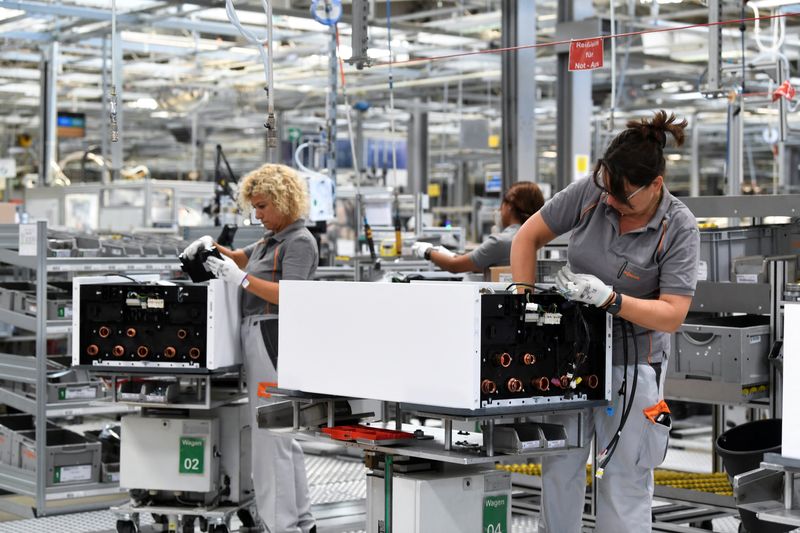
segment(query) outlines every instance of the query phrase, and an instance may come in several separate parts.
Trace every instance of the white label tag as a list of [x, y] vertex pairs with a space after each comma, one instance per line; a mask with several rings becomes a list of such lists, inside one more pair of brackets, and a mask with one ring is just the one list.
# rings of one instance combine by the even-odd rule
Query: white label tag
[[60, 483], [80, 481], [89, 481], [92, 477], [92, 465], [79, 465], [75, 466], [67, 466], [59, 467], [60, 473]]
[[182, 426], [183, 434], [190, 435], [210, 435], [210, 423], [207, 421], [184, 421]]
[[758, 283], [758, 274], [736, 274], [736, 283], [748, 283], [752, 284], [754, 283]]
[[704, 281], [708, 280], [708, 267], [706, 261], [699, 261], [698, 266], [698, 281]]
[[533, 449], [540, 448], [541, 444], [540, 440], [536, 440], [532, 441], [525, 441], [521, 442], [521, 447], [523, 450], [528, 449]]
[[65, 392], [65, 399], [71, 400], [72, 399], [92, 399], [96, 397], [97, 393], [97, 389], [93, 387], [81, 387], [79, 388], [67, 388]]
[[758, 335], [750, 337], [749, 343], [752, 344], [760, 343], [762, 339], [762, 337], [761, 335]]
[[16, 161], [12, 158], [4, 158], [0, 160], [0, 178], [12, 178], [16, 176]]
[[566, 443], [565, 440], [553, 440], [547, 442], [547, 448], [560, 448], [565, 447]]
[[35, 223], [33, 224], [19, 224], [19, 255], [24, 256], [35, 256], [37, 249], [37, 228]]

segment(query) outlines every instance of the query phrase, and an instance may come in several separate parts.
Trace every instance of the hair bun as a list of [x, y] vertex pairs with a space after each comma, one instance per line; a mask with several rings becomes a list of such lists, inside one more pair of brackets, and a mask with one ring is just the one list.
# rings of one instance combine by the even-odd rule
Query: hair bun
[[638, 131], [641, 136], [647, 139], [651, 139], [659, 145], [662, 149], [666, 147], [667, 139], [667, 133], [671, 134], [675, 140], [677, 146], [683, 145], [685, 137], [684, 130], [689, 123], [685, 120], [676, 123], [677, 119], [674, 113], [669, 114], [664, 110], [658, 110], [651, 119], [632, 120], [627, 123], [627, 128]]

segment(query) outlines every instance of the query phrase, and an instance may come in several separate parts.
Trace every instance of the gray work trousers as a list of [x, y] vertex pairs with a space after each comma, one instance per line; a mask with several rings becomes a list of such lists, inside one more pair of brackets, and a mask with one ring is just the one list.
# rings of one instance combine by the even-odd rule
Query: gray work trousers
[[[652, 528], [651, 508], [654, 485], [653, 469], [663, 462], [668, 444], [669, 427], [653, 423], [644, 416], [643, 410], [659, 402], [663, 397], [663, 383], [667, 363], [666, 359], [662, 362], [659, 383], [654, 368], [647, 364], [638, 365], [639, 376], [634, 402], [615, 452], [606, 468], [602, 479], [596, 479], [598, 494], [595, 533], [649, 533]], [[539, 533], [580, 533], [586, 486], [586, 466], [591, 447], [588, 443], [584, 448], [563, 454], [544, 457], [542, 461], [542, 511], [539, 524]], [[613, 415], [609, 415], [606, 407], [589, 409], [587, 419], [588, 441], [596, 434], [600, 452], [607, 446], [618, 427], [622, 411], [622, 398], [618, 395], [623, 375], [623, 365], [612, 367], [613, 378], [612, 395]], [[577, 424], [575, 417], [561, 416], [548, 417], [548, 422], [563, 424], [574, 434]], [[631, 389], [635, 368], [632, 364], [628, 368], [628, 393]]]
[[276, 436], [263, 429], [259, 429], [257, 421], [257, 407], [271, 400], [258, 397], [258, 383], [277, 382], [277, 370], [270, 359], [264, 340], [260, 324], [261, 320], [277, 320], [277, 315], [248, 316], [242, 320], [241, 339], [251, 415], [252, 433], [252, 474], [258, 513], [269, 533], [308, 533], [315, 523], [310, 511], [310, 503], [303, 451], [293, 438]]

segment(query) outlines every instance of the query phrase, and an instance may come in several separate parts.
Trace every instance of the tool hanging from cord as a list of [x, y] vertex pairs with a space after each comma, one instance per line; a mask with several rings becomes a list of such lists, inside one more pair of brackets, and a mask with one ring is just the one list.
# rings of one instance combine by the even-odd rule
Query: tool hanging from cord
[[267, 131], [267, 144], [269, 148], [277, 148], [278, 144], [276, 119], [274, 111], [273, 59], [273, 32], [272, 7], [269, 0], [262, 0], [262, 5], [267, 18], [267, 34], [266, 39], [261, 39], [241, 24], [232, 0], [226, 0], [226, 12], [229, 20], [239, 31], [246, 40], [257, 47], [264, 66], [266, 80], [267, 106], [267, 116], [264, 125]]
[[111, 138], [112, 142], [119, 142], [117, 115], [117, 97], [115, 79], [116, 81], [116, 71], [117, 67], [116, 63], [113, 59], [116, 55], [116, 48], [118, 44], [117, 40], [116, 21], [116, 0], [112, 0], [111, 21], [111, 40], [112, 72], [110, 88], [108, 97]]
[[394, 100], [393, 71], [393, 64], [394, 60], [392, 52], [391, 27], [391, 0], [387, 0], [386, 5], [387, 27], [387, 35], [389, 59], [388, 85], [389, 89], [389, 103], [390, 133], [392, 141], [392, 159], [394, 184], [397, 185], [397, 155], [395, 133], [395, 118], [394, 113], [395, 109]]

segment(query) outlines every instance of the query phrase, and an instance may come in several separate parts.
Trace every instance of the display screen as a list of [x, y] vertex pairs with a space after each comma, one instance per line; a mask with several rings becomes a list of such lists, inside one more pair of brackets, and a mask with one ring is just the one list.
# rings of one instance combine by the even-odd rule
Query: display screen
[[63, 138], [80, 138], [85, 136], [86, 120], [85, 114], [81, 113], [58, 112], [57, 119], [57, 136]]

